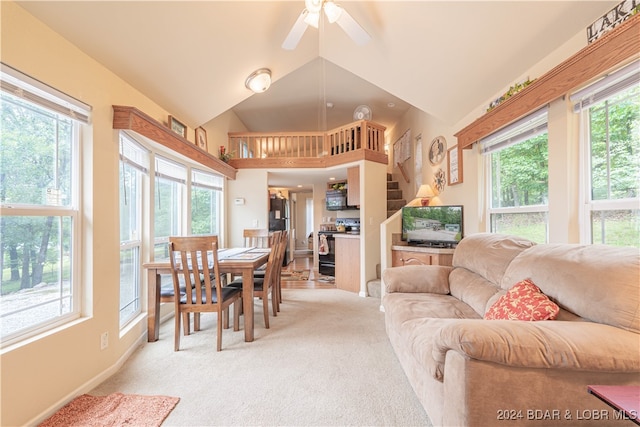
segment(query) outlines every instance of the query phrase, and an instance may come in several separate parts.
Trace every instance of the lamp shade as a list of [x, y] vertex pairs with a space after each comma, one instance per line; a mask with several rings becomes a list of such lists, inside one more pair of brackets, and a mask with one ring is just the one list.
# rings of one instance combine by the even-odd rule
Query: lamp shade
[[430, 198], [435, 196], [435, 195], [430, 185], [426, 184], [424, 184], [420, 186], [420, 187], [417, 194], [416, 193], [416, 198]]
[[271, 81], [271, 70], [267, 68], [262, 68], [255, 71], [246, 79], [245, 84], [246, 87], [255, 93], [261, 93], [266, 91], [270, 87]]

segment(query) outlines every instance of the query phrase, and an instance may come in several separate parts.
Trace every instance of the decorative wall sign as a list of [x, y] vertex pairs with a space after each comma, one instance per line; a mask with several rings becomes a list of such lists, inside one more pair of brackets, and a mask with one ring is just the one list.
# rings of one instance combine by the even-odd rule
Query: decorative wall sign
[[461, 150], [459, 150], [457, 145], [448, 150], [447, 154], [448, 172], [448, 185], [454, 185], [462, 183], [463, 179], [462, 168], [462, 154]]
[[168, 119], [169, 127], [170, 129], [184, 138], [186, 138], [187, 128], [187, 126], [178, 120], [174, 117], [170, 115], [169, 114]]
[[420, 134], [415, 138], [416, 140], [414, 155], [414, 174], [415, 192], [417, 193], [422, 183], [423, 156], [422, 153], [422, 135]]
[[446, 182], [446, 178], [445, 173], [443, 169], [439, 168], [437, 172], [435, 173], [434, 178], [433, 188], [435, 188], [439, 194], [443, 192], [445, 188]]
[[637, 0], [624, 0], [600, 18], [599, 18], [586, 28], [588, 43], [591, 43], [596, 40], [604, 34], [626, 20], [639, 11], [640, 7]]
[[447, 149], [447, 144], [445, 138], [442, 136], [438, 136], [432, 140], [429, 150], [428, 156], [431, 164], [435, 166], [440, 164], [444, 159], [446, 155]]
[[394, 150], [394, 163], [398, 163], [402, 164], [411, 157], [411, 147], [410, 128], [393, 144]]

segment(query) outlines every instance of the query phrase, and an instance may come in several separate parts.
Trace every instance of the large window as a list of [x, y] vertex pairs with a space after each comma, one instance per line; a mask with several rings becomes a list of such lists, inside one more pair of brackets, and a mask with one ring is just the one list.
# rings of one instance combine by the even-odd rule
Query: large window
[[640, 63], [636, 62], [602, 79], [591, 86], [574, 94], [571, 98], [575, 103], [574, 110], [581, 114], [582, 130], [581, 134], [586, 190], [583, 200], [585, 222], [582, 239], [590, 243], [600, 243], [621, 246], [640, 246]]
[[185, 195], [187, 171], [186, 167], [170, 160], [156, 156], [155, 166], [154, 213], [154, 260], [168, 259], [168, 241], [170, 236], [178, 236], [183, 234], [186, 202]]
[[223, 179], [220, 175], [213, 174], [196, 169], [192, 169], [191, 192], [191, 233], [195, 235], [219, 234], [221, 207], [221, 202]]
[[143, 177], [148, 173], [148, 152], [122, 133], [120, 137], [120, 241], [120, 326], [124, 325], [141, 311], [140, 297], [141, 293], [141, 260], [143, 216]]
[[1, 76], [0, 111], [0, 233], [1, 239], [0, 262], [0, 323], [2, 342], [7, 343], [78, 317], [80, 312], [80, 289], [78, 283], [78, 270], [80, 262], [78, 246], [79, 226], [79, 135], [80, 121], [88, 121], [89, 107], [3, 64]]
[[548, 242], [548, 154], [547, 109], [545, 108], [534, 113], [481, 141], [482, 150], [486, 157], [489, 190], [488, 211], [491, 232], [518, 235], [539, 243]]

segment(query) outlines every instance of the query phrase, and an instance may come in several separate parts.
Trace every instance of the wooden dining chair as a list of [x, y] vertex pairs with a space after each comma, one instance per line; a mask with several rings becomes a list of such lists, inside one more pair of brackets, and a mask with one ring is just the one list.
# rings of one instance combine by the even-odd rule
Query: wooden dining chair
[[269, 243], [270, 238], [268, 229], [244, 229], [243, 232], [244, 243], [244, 247], [252, 247], [265, 248], [269, 247]]
[[280, 303], [282, 302], [281, 281], [281, 276], [283, 264], [283, 261], [288, 243], [288, 231], [284, 230], [282, 233], [279, 244], [279, 249], [278, 251], [279, 259], [277, 262], [276, 270], [274, 273], [274, 294], [276, 298], [276, 307], [277, 311], [280, 311]]
[[[254, 275], [254, 297], [261, 298], [263, 305], [263, 311], [265, 328], [269, 329], [269, 295], [271, 294], [273, 316], [277, 316], [277, 297], [274, 286], [278, 260], [280, 258], [279, 251], [282, 231], [274, 231], [271, 237], [272, 241], [272, 245], [268, 260], [266, 269], [263, 276]], [[241, 290], [243, 286], [243, 281], [242, 277], [238, 277], [228, 284], [228, 287], [236, 288]]]
[[[181, 322], [183, 315], [187, 314], [184, 320], [188, 322], [188, 313], [195, 313], [197, 320], [199, 313], [206, 312], [217, 312], [217, 351], [221, 351], [223, 322], [227, 319], [229, 306], [233, 303], [234, 309], [234, 331], [239, 331], [239, 318], [242, 299], [241, 289], [223, 286], [219, 277], [218, 252], [218, 236], [191, 236], [189, 237], [169, 237], [169, 249], [174, 289], [174, 295], [180, 295], [179, 299], [174, 296], [175, 312], [175, 335], [174, 350], [179, 351]], [[200, 329], [197, 324], [195, 330]]]

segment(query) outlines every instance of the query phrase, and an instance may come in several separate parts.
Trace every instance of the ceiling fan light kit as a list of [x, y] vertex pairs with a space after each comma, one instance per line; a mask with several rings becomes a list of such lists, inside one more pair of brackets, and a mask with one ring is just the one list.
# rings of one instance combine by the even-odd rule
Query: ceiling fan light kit
[[267, 68], [260, 68], [249, 75], [245, 81], [245, 85], [247, 88], [255, 93], [261, 93], [266, 91], [270, 87], [271, 81], [271, 70]]
[[342, 13], [343, 9], [339, 6], [332, 2], [326, 2], [324, 6], [324, 11], [326, 15], [329, 22], [332, 23], [336, 22], [340, 17]]
[[308, 12], [305, 17], [304, 20], [305, 23], [317, 29], [319, 26], [320, 13], [318, 12]]
[[305, 7], [299, 16], [282, 44], [282, 48], [288, 50], [293, 50], [297, 46], [308, 26], [318, 28], [321, 13], [324, 12], [329, 23], [337, 23], [357, 45], [364, 45], [371, 39], [370, 35], [353, 18], [345, 9], [335, 3], [331, 0], [305, 0]]

